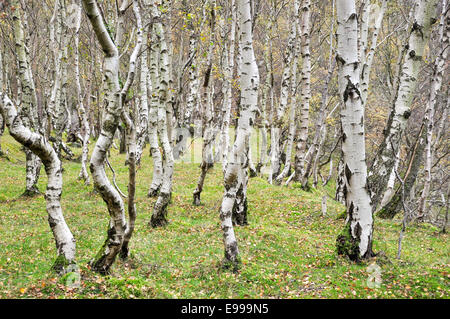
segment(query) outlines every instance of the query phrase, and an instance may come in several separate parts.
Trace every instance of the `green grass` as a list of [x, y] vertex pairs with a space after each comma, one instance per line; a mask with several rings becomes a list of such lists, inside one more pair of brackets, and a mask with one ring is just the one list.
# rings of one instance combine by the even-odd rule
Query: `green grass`
[[[202, 196], [203, 206], [192, 206], [192, 196], [200, 170], [197, 164], [177, 163], [175, 167], [173, 199], [169, 209], [169, 226], [161, 229], [150, 229], [148, 224], [155, 199], [145, 197], [153, 174], [147, 148], [137, 176], [137, 226], [130, 245], [131, 257], [125, 262], [118, 259], [112, 269], [112, 274], [104, 277], [90, 271], [87, 264], [95, 255], [105, 239], [108, 216], [105, 203], [88, 187], [77, 180], [80, 163], [64, 162], [64, 181], [62, 202], [65, 218], [77, 241], [77, 259], [82, 278], [80, 288], [70, 288], [50, 270], [56, 255], [54, 241], [48, 224], [43, 195], [30, 199], [21, 198], [25, 179], [24, 156], [19, 147], [8, 134], [1, 139], [3, 151], [7, 149], [11, 161], [0, 158], [0, 298], [429, 298], [449, 298], [450, 287], [448, 235], [439, 233], [438, 229], [427, 224], [409, 226], [404, 241], [401, 260], [395, 259], [400, 222], [375, 219], [374, 248], [376, 252], [384, 251], [387, 258], [378, 258], [362, 264], [355, 264], [335, 254], [335, 240], [345, 221], [336, 218], [344, 208], [328, 197], [328, 216], [321, 216], [321, 200], [323, 194], [333, 195], [333, 185], [305, 192], [295, 184], [288, 187], [272, 186], [259, 177], [250, 180], [248, 192], [249, 208], [249, 226], [236, 228], [242, 265], [238, 274], [223, 270], [220, 266], [223, 255], [223, 245], [218, 211], [223, 191], [221, 165], [217, 165], [208, 175]], [[125, 158], [113, 149], [111, 153], [111, 162], [118, 174], [117, 181], [122, 190], [126, 192], [127, 168], [123, 165]], [[380, 288], [369, 289], [366, 281], [369, 275], [367, 266], [376, 261], [382, 269], [382, 283]], [[43, 170], [39, 185], [40, 191], [45, 191], [46, 177]], [[80, 149], [75, 149], [76, 155], [80, 154]]]

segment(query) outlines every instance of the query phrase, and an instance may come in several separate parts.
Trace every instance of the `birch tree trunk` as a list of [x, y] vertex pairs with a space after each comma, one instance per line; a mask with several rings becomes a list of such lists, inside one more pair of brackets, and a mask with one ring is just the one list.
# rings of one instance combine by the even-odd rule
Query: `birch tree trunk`
[[[84, 9], [91, 23], [99, 43], [105, 55], [104, 70], [105, 83], [107, 90], [105, 99], [106, 105], [103, 116], [102, 123], [102, 129], [93, 151], [90, 162], [90, 169], [95, 187], [101, 195], [107, 206], [110, 216], [110, 220], [106, 239], [102, 247], [94, 259], [90, 263], [93, 270], [103, 274], [107, 274], [121, 248], [125, 230], [127, 226], [124, 210], [124, 203], [119, 193], [111, 184], [106, 175], [104, 166], [107, 154], [113, 142], [114, 136], [119, 124], [119, 120], [122, 110], [119, 101], [120, 86], [119, 83], [119, 53], [117, 48], [110, 36], [106, 28], [99, 9], [96, 0], [83, 0]], [[121, 12], [128, 6], [128, 1], [125, 0], [120, 7]]]
[[215, 13], [216, 1], [212, 0], [210, 4], [211, 6], [210, 27], [209, 45], [208, 49], [205, 74], [202, 90], [203, 132], [202, 158], [201, 169], [201, 173], [198, 180], [196, 189], [193, 194], [193, 201], [194, 205], [200, 205], [201, 191], [202, 193], [205, 178], [208, 170], [212, 168], [214, 164], [213, 148], [214, 136], [213, 127], [214, 123], [213, 121], [214, 107], [212, 99], [212, 90], [211, 85], [213, 73], [212, 75], [213, 60], [212, 61], [215, 44]]
[[[148, 97], [149, 93], [148, 89], [149, 85], [148, 83], [149, 79], [148, 56], [147, 45], [148, 47], [148, 26], [146, 26], [143, 31], [144, 33], [142, 46], [144, 49], [142, 52], [140, 59], [141, 59], [139, 90], [140, 90], [140, 103], [138, 112], [139, 114], [139, 124], [136, 128], [137, 139], [136, 162], [139, 165], [141, 158], [147, 139], [149, 135], [149, 108]], [[145, 8], [144, 10], [143, 17], [145, 22], [148, 20]]]
[[174, 161], [171, 143], [168, 130], [172, 125], [167, 122], [171, 122], [172, 120], [168, 113], [168, 109], [170, 106], [168, 102], [169, 92], [169, 83], [170, 79], [169, 70], [169, 53], [161, 18], [161, 13], [158, 4], [158, 0], [155, 0], [152, 6], [152, 17], [155, 21], [153, 25], [153, 31], [156, 35], [159, 45], [160, 50], [159, 65], [159, 76], [158, 87], [156, 88], [159, 100], [158, 103], [158, 133], [163, 149], [163, 178], [162, 183], [158, 197], [154, 207], [150, 223], [151, 227], [155, 227], [164, 226], [168, 223], [167, 218], [167, 207], [171, 199], [172, 187], [172, 180]]
[[443, 7], [439, 27], [439, 50], [440, 54], [437, 57], [434, 64], [433, 76], [431, 80], [431, 85], [429, 98], [425, 113], [426, 136], [425, 153], [425, 163], [424, 167], [425, 173], [425, 177], [423, 189], [420, 197], [418, 210], [417, 214], [420, 219], [423, 219], [426, 211], [426, 201], [430, 192], [432, 178], [431, 173], [433, 159], [432, 148], [432, 142], [434, 127], [434, 114], [436, 111], [437, 99], [438, 93], [442, 85], [443, 77], [449, 49], [450, 27], [450, 18], [446, 17], [448, 8], [447, 7], [447, 1], [443, 0], [442, 5]]
[[295, 0], [294, 3], [293, 17], [294, 23], [292, 23], [285, 55], [284, 56], [284, 66], [281, 84], [280, 95], [280, 101], [277, 110], [273, 113], [274, 117], [273, 120], [274, 126], [271, 130], [271, 177], [269, 177], [269, 183], [278, 176], [281, 164], [280, 163], [280, 156], [279, 143], [283, 116], [288, 103], [289, 93], [289, 89], [291, 82], [291, 64], [294, 54], [297, 38], [297, 27], [299, 4], [299, 0]]
[[[29, 58], [26, 48], [26, 41], [24, 33], [24, 28], [22, 24], [21, 6], [18, 0], [14, 0], [11, 4], [17, 9], [13, 11], [13, 22], [16, 58], [18, 62], [18, 71], [21, 93], [21, 108], [19, 112], [22, 121], [25, 127], [27, 127], [37, 132], [39, 128], [36, 116], [37, 100], [34, 83], [32, 76]], [[37, 156], [25, 146], [26, 162], [26, 188], [23, 196], [34, 196], [40, 193], [36, 185], [38, 181], [40, 173], [41, 162], [38, 156]]]
[[295, 162], [295, 179], [301, 183], [303, 188], [308, 189], [308, 177], [305, 178], [305, 162], [308, 133], [309, 123], [309, 113], [311, 94], [311, 66], [310, 49], [311, 33], [310, 35], [311, 3], [309, 0], [305, 0], [302, 2], [301, 13], [301, 36], [302, 48], [301, 53], [302, 57], [301, 86], [301, 98], [300, 121], [298, 126]]
[[[225, 174], [228, 161], [228, 157], [230, 152], [230, 142], [229, 131], [232, 102], [232, 83], [234, 68], [236, 25], [237, 18], [236, 17], [236, 4], [235, 0], [231, 0], [230, 5], [230, 14], [231, 20], [229, 23], [229, 43], [225, 47], [226, 52], [225, 53], [225, 70], [224, 89], [223, 87], [224, 96], [222, 110], [221, 140], [222, 168], [223, 173]], [[225, 38], [225, 43], [228, 43]]]
[[[88, 147], [89, 143], [90, 133], [90, 129], [85, 106], [84, 106], [82, 93], [80, 76], [79, 53], [79, 36], [82, 18], [82, 11], [81, 0], [79, 2], [79, 7], [76, 18], [75, 37], [75, 76], [76, 80], [77, 96], [78, 108], [77, 108], [80, 127], [82, 147], [81, 169], [79, 175], [79, 179], [83, 179], [86, 185], [90, 185], [90, 178], [87, 170], [87, 166], [89, 151]], [[88, 99], [90, 98], [88, 95]]]
[[241, 76], [240, 80], [242, 90], [240, 108], [240, 116], [236, 133], [236, 138], [231, 152], [230, 161], [227, 166], [224, 181], [225, 191], [220, 210], [221, 227], [223, 232], [223, 239], [225, 250], [225, 265], [230, 266], [234, 269], [238, 268], [239, 259], [238, 257], [239, 253], [232, 221], [232, 215], [237, 193], [242, 182], [241, 172], [247, 173], [242, 164], [248, 163], [248, 155], [250, 131], [254, 121], [254, 114], [258, 99], [259, 75], [253, 48], [252, 33], [252, 23], [249, 0], [237, 0], [238, 5], [240, 32], [240, 43], [242, 50]]
[[403, 63], [401, 71], [400, 78], [393, 107], [386, 126], [384, 139], [379, 148], [376, 156], [370, 170], [369, 179], [369, 183], [371, 192], [372, 208], [375, 210], [379, 203], [389, 179], [389, 176], [395, 164], [395, 158], [401, 144], [402, 136], [406, 126], [407, 121], [411, 113], [411, 104], [414, 92], [417, 85], [417, 77], [422, 62], [425, 46], [429, 39], [431, 26], [435, 21], [434, 17], [436, 9], [437, 0], [418, 0], [415, 5], [414, 21], [407, 46], [403, 58]]
[[75, 255], [76, 249], [75, 240], [67, 225], [63, 216], [60, 200], [62, 192], [62, 188], [63, 182], [60, 161], [53, 148], [41, 134], [33, 132], [23, 124], [21, 118], [11, 100], [2, 92], [0, 92], [0, 111], [5, 121], [11, 135], [15, 140], [26, 147], [40, 158], [45, 167], [45, 170], [48, 177], [47, 189], [45, 195], [48, 217], [48, 221], [54, 237], [57, 251], [57, 257], [52, 267], [52, 269], [61, 274], [68, 272], [68, 266], [75, 263]]
[[153, 175], [151, 184], [148, 193], [147, 197], [156, 197], [158, 194], [162, 184], [163, 178], [163, 169], [162, 156], [159, 145], [157, 128], [158, 126], [158, 113], [159, 95], [157, 90], [159, 85], [158, 83], [159, 75], [159, 52], [158, 39], [152, 27], [150, 51], [150, 77], [151, 89], [149, 90], [151, 94], [149, 116], [149, 135], [150, 153], [153, 160]]
[[359, 90], [360, 86], [360, 65], [358, 59], [358, 26], [355, 2], [346, 0], [337, 0], [337, 55], [339, 94], [342, 102], [341, 113], [341, 120], [343, 133], [342, 150], [344, 162], [346, 203], [347, 211], [346, 225], [342, 232], [337, 239], [337, 248], [338, 254], [347, 256], [352, 260], [358, 260], [371, 257], [372, 253], [372, 242], [373, 224], [372, 211], [369, 192], [367, 186], [367, 172], [365, 152], [364, 111]]

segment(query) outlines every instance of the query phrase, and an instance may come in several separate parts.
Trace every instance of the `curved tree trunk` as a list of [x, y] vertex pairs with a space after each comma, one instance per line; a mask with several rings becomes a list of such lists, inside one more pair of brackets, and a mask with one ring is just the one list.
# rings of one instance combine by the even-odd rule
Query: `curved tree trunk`
[[[82, 0], [85, 10], [94, 30], [100, 45], [105, 55], [104, 72], [107, 91], [105, 99], [106, 105], [103, 116], [101, 132], [93, 151], [90, 162], [90, 169], [95, 187], [101, 195], [107, 206], [110, 216], [110, 220], [107, 234], [107, 238], [97, 255], [90, 263], [93, 270], [105, 274], [108, 272], [121, 248], [122, 243], [126, 227], [126, 223], [123, 200], [118, 192], [111, 184], [106, 175], [104, 166], [107, 154], [112, 145], [115, 133], [119, 124], [119, 118], [122, 111], [120, 107], [119, 98], [120, 87], [119, 82], [119, 53], [105, 26], [99, 9], [96, 0]], [[124, 1], [120, 9], [123, 11], [123, 7], [129, 1]]]
[[29, 128], [25, 127], [13, 104], [6, 94], [0, 93], [0, 110], [12, 137], [18, 142], [26, 147], [40, 158], [45, 167], [45, 170], [48, 177], [48, 182], [45, 197], [47, 205], [48, 219], [49, 224], [54, 236], [57, 250], [57, 258], [52, 268], [60, 274], [64, 273], [68, 270], [68, 266], [75, 263], [75, 255], [76, 249], [75, 240], [67, 225], [63, 216], [60, 200], [62, 192], [62, 186], [63, 182], [60, 161], [53, 148], [41, 134], [31, 132]]

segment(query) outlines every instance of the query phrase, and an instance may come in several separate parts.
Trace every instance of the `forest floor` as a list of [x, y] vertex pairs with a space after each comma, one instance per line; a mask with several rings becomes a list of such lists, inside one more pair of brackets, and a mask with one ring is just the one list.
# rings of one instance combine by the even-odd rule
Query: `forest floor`
[[[250, 179], [248, 193], [249, 225], [235, 228], [242, 262], [239, 272], [235, 273], [222, 269], [223, 245], [218, 211], [223, 192], [223, 182], [220, 163], [208, 174], [202, 196], [202, 205], [197, 207], [192, 204], [192, 196], [200, 171], [198, 164], [180, 163], [175, 164], [173, 196], [168, 215], [170, 223], [166, 228], [151, 229], [148, 225], [155, 199], [146, 197], [152, 174], [152, 162], [147, 148], [137, 175], [137, 219], [135, 232], [130, 245], [131, 255], [127, 261], [116, 260], [110, 276], [101, 276], [89, 270], [88, 263], [95, 255], [105, 239], [108, 217], [106, 206], [99, 196], [77, 179], [81, 163], [65, 161], [62, 202], [65, 218], [77, 242], [77, 261], [81, 275], [80, 287], [72, 287], [50, 270], [56, 257], [55, 244], [48, 224], [44, 197], [40, 196], [31, 199], [20, 197], [24, 190], [25, 174], [24, 156], [19, 147], [6, 132], [1, 141], [3, 150], [8, 149], [9, 160], [0, 157], [0, 298], [450, 298], [450, 274], [448, 234], [442, 234], [439, 229], [428, 224], [413, 224], [408, 227], [404, 238], [401, 259], [396, 259], [398, 237], [401, 226], [400, 216], [392, 221], [381, 220], [375, 217], [374, 250], [382, 255], [359, 265], [338, 256], [335, 251], [335, 241], [345, 222], [338, 218], [345, 208], [333, 200], [334, 188], [333, 184], [307, 192], [303, 191], [295, 184], [285, 187], [270, 185], [265, 180], [258, 177]], [[118, 186], [126, 192], [127, 169], [124, 165], [125, 156], [112, 149], [110, 160], [116, 171]], [[368, 279], [374, 276], [373, 263], [380, 266], [381, 283], [378, 288], [368, 284]], [[324, 194], [328, 195], [326, 217], [321, 214], [321, 201]], [[42, 169], [39, 190], [45, 191], [47, 177]], [[73, 148], [78, 156], [82, 150]]]

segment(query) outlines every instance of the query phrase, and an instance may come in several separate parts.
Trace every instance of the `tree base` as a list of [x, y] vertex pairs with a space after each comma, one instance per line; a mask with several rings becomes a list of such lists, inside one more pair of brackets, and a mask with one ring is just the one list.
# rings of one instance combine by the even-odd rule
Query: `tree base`
[[225, 258], [222, 260], [220, 268], [227, 271], [231, 271], [234, 273], [238, 273], [241, 266], [241, 262], [239, 258], [237, 257], [236, 259], [232, 260]]
[[30, 189], [25, 190], [21, 197], [35, 197], [41, 195], [41, 193], [37, 187], [35, 186], [34, 186]]
[[201, 204], [201, 202], [200, 197], [201, 193], [194, 193], [193, 196], [193, 205], [198, 206], [202, 205]]
[[368, 259], [375, 256], [371, 248], [371, 243], [369, 246], [366, 253], [362, 256], [360, 256], [360, 251], [358, 242], [351, 234], [350, 222], [344, 228], [342, 232], [338, 236], [336, 240], [336, 247], [338, 255], [344, 256], [348, 257], [351, 261], [358, 262], [358, 263], [364, 259]]
[[164, 227], [165, 226], [169, 223], [167, 219], [167, 207], [170, 201], [171, 195], [170, 193], [160, 193], [157, 201], [155, 204], [154, 210], [151, 219], [150, 223], [149, 223], [152, 228], [160, 227]]
[[67, 273], [68, 272], [68, 268], [72, 265], [76, 265], [76, 264], [73, 260], [69, 260], [62, 255], [59, 255], [56, 259], [51, 268], [51, 269], [59, 275], [61, 276]]

